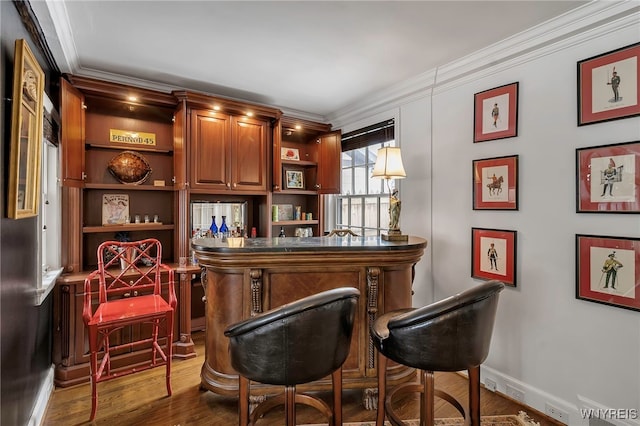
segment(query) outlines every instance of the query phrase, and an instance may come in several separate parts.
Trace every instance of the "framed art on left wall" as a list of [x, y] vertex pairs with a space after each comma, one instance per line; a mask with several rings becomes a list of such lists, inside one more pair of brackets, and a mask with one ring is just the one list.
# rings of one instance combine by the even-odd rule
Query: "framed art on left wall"
[[19, 219], [38, 215], [38, 210], [40, 187], [41, 152], [43, 135], [44, 91], [45, 78], [44, 73], [24, 39], [17, 39], [15, 43], [12, 112], [11, 125], [11, 138], [7, 214], [9, 218]]

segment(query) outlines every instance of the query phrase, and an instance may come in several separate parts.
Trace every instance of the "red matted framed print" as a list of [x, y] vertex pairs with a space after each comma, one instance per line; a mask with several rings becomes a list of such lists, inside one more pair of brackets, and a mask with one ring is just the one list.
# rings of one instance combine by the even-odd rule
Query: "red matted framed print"
[[576, 298], [632, 310], [640, 311], [640, 238], [614, 237], [576, 234]]
[[498, 280], [509, 286], [516, 287], [516, 253], [517, 231], [494, 229], [476, 228], [472, 228], [472, 264], [471, 277], [489, 280]]
[[578, 102], [578, 126], [631, 117], [640, 115], [640, 43], [636, 43], [577, 62]]
[[473, 160], [473, 210], [518, 210], [518, 155]]
[[576, 149], [576, 191], [577, 195], [576, 208], [577, 213], [587, 212], [598, 213], [640, 213], [640, 141]]
[[517, 136], [518, 108], [518, 93], [519, 83], [516, 82], [474, 94], [474, 143], [506, 138]]

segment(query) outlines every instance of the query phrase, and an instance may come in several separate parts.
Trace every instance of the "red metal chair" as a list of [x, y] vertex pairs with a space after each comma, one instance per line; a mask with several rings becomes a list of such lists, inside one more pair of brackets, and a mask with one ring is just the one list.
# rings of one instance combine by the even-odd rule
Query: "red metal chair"
[[[170, 379], [174, 313], [177, 302], [174, 287], [174, 271], [166, 265], [162, 264], [162, 247], [159, 241], [154, 238], [132, 242], [105, 241], [97, 249], [98, 269], [85, 278], [83, 319], [88, 329], [89, 341], [92, 395], [92, 405], [90, 421], [94, 419], [97, 409], [97, 383], [159, 366], [166, 365], [166, 385], [168, 396], [172, 394]], [[138, 364], [112, 369], [111, 363], [114, 352], [124, 349], [140, 349], [145, 346], [149, 348], [150, 359], [143, 364]], [[110, 340], [113, 333], [133, 324], [151, 324], [151, 336], [130, 342], [111, 345]], [[161, 274], [164, 270], [168, 273], [168, 295], [163, 299], [161, 285]], [[164, 349], [159, 343], [160, 331], [164, 324], [166, 343]], [[94, 279], [98, 280], [98, 298], [92, 290], [91, 284]], [[98, 354], [102, 352], [102, 358], [98, 366]], [[95, 312], [92, 305], [97, 302]]]

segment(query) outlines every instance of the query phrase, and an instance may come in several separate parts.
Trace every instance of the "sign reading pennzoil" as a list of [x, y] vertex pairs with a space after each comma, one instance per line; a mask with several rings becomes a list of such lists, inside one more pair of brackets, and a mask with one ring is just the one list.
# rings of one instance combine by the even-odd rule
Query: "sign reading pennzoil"
[[110, 136], [109, 141], [116, 143], [123, 143], [139, 145], [156, 146], [156, 135], [153, 133], [148, 133], [131, 131], [127, 131], [115, 129], [110, 129]]

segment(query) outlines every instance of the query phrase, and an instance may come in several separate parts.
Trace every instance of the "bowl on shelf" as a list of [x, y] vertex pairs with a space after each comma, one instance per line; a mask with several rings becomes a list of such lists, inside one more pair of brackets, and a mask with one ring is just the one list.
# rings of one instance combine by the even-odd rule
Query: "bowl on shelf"
[[146, 181], [152, 171], [152, 170], [147, 160], [140, 154], [134, 151], [123, 151], [114, 157], [109, 161], [108, 168], [109, 172], [120, 182], [126, 184], [141, 184]]

